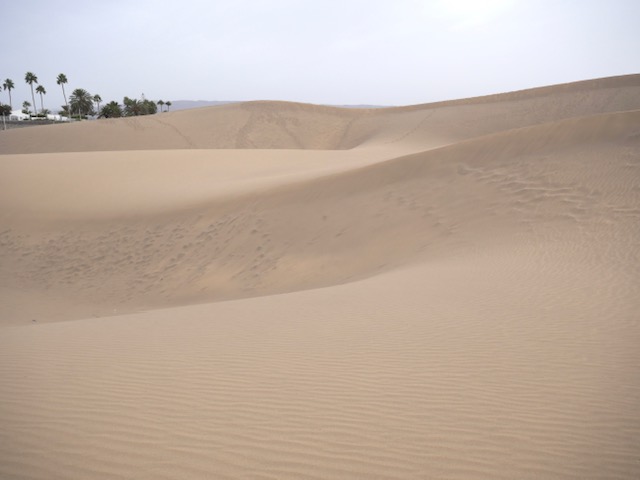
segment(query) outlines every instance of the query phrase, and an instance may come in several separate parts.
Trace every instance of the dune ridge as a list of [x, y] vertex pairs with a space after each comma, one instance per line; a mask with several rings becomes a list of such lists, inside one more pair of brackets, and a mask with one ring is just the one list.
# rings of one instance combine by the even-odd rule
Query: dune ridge
[[303, 149], [340, 150], [366, 146], [393, 145], [397, 148], [423, 149], [510, 129], [592, 114], [640, 109], [640, 74], [533, 89], [462, 100], [412, 106], [377, 109], [353, 109], [284, 102], [259, 101], [167, 113], [160, 115], [103, 120], [66, 125], [40, 126], [37, 137], [24, 128], [3, 132], [0, 154], [181, 149]]
[[0, 422], [0, 477], [23, 479], [404, 478], [638, 478], [640, 449], [640, 323], [640, 75], [628, 75], [463, 100], [388, 109], [357, 110], [278, 102], [253, 102], [138, 118], [0, 131]]

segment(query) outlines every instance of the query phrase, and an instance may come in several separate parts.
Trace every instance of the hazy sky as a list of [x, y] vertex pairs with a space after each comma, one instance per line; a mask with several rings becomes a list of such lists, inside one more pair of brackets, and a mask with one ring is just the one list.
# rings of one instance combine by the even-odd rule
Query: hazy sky
[[[153, 100], [245, 100], [268, 99], [333, 104], [402, 105], [487, 94], [584, 79], [640, 72], [640, 0], [157, 0], [0, 0], [2, 23], [0, 79], [11, 78], [17, 86], [12, 92], [14, 109], [32, 97], [23, 75], [32, 71], [46, 89], [45, 107], [55, 111], [63, 104], [62, 93], [55, 81], [58, 72], [68, 75], [67, 91], [80, 87], [108, 101], [143, 95]], [[1, 91], [0, 101], [8, 103], [8, 93]]]

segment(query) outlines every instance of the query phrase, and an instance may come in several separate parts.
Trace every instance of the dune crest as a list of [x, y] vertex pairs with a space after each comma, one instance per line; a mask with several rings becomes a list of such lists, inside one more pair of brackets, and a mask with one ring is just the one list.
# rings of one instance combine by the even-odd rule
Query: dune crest
[[640, 296], [640, 75], [629, 75], [449, 102], [384, 109], [356, 110], [281, 102], [250, 102], [153, 116], [19, 129], [0, 133], [0, 395], [0, 477], [26, 479], [205, 478], [636, 478], [640, 476], [639, 300]]
[[3, 132], [0, 154], [148, 150], [183, 149], [295, 149], [342, 150], [365, 146], [392, 146], [397, 149], [418, 151], [506, 130], [588, 115], [640, 109], [640, 74], [587, 81], [454, 101], [403, 107], [376, 109], [353, 109], [285, 102], [259, 101], [180, 111], [158, 115], [112, 119], [66, 125], [42, 126], [35, 137], [30, 130], [18, 129]]

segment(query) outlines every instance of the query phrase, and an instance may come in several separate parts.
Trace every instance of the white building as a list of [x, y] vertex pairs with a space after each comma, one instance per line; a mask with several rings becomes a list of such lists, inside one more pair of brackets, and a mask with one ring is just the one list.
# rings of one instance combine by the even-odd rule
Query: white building
[[25, 120], [29, 120], [31, 115], [22, 113], [22, 111], [18, 110], [12, 110], [10, 115], [9, 116], [8, 120], [19, 121]]
[[[14, 121], [23, 121], [31, 119], [31, 115], [22, 113], [22, 110], [12, 110], [11, 114], [8, 116], [7, 120]], [[46, 119], [52, 121], [64, 122], [68, 122], [70, 118], [56, 114], [47, 114]]]
[[49, 120], [65, 122], [69, 121], [69, 118], [65, 116], [63, 116], [56, 114], [47, 114], [47, 120]]

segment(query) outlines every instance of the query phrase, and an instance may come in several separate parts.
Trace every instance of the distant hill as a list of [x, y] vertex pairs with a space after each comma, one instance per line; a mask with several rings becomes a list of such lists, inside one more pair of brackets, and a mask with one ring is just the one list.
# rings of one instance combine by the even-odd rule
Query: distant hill
[[[170, 110], [173, 111], [197, 108], [215, 106], [237, 103], [242, 103], [239, 101], [211, 101], [199, 100], [195, 101], [187, 100], [177, 100], [172, 102]], [[383, 108], [386, 106], [374, 105], [328, 105], [331, 106], [346, 108]]]
[[172, 104], [170, 108], [171, 111], [190, 109], [203, 107], [216, 106], [229, 104], [236, 103], [240, 103], [235, 101], [211, 101], [199, 100], [195, 101], [187, 100], [176, 100], [171, 102]]

